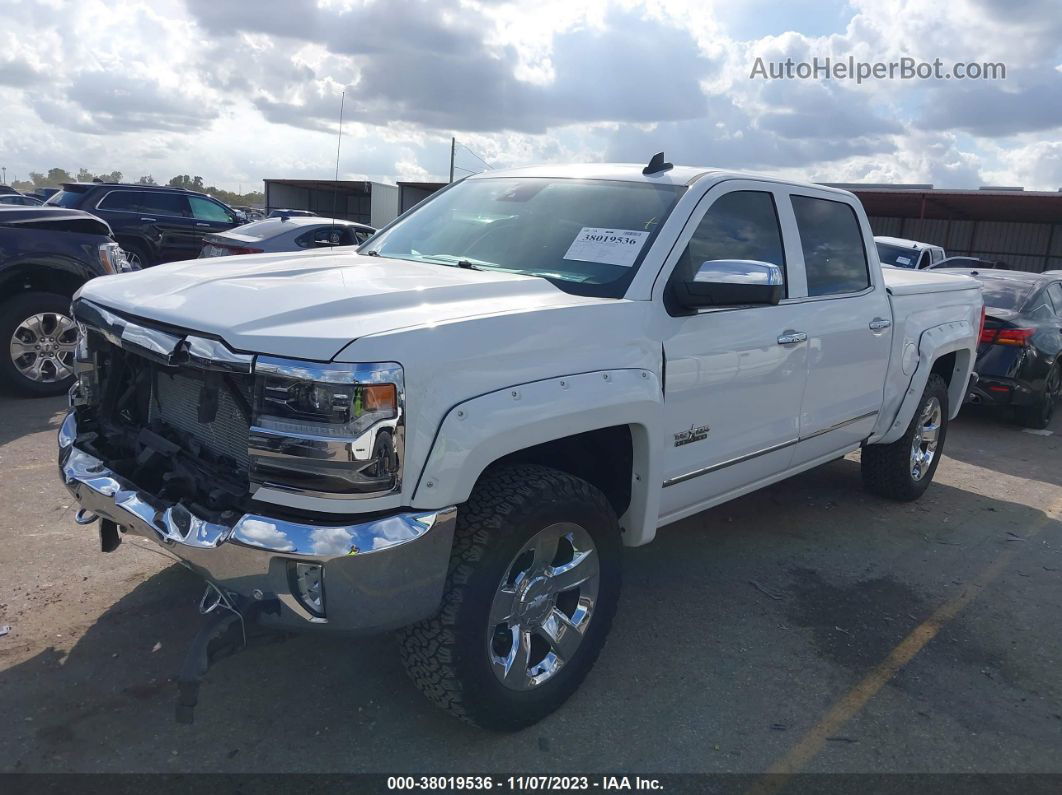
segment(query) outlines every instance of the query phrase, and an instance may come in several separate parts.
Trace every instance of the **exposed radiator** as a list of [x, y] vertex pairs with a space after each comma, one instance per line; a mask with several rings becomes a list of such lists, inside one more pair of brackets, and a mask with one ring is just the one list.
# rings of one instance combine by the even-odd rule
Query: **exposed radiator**
[[217, 455], [233, 458], [241, 470], [248, 471], [248, 457], [249, 423], [227, 387], [223, 386], [218, 390], [218, 407], [214, 422], [200, 423], [198, 419], [198, 409], [202, 382], [182, 375], [158, 372], [155, 381], [155, 393], [150, 403], [150, 420], [158, 419], [178, 430], [185, 432], [197, 440], [206, 448]]

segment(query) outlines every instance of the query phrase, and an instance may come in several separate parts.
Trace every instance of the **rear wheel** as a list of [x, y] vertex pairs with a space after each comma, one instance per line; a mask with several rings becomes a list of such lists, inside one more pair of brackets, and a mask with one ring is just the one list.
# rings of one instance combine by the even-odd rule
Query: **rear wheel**
[[620, 583], [620, 541], [616, 516], [604, 495], [590, 484], [560, 471], [532, 464], [500, 468], [485, 475], [459, 513], [451, 562], [440, 614], [401, 631], [402, 660], [409, 675], [431, 701], [463, 720], [494, 730], [515, 730], [537, 722], [562, 705], [587, 675], [604, 644], [616, 607]]
[[1017, 409], [1017, 420], [1026, 427], [1037, 429], [1044, 429], [1048, 427], [1053, 417], [1056, 405], [1062, 398], [1062, 361], [1053, 367], [1045, 380], [1045, 389], [1034, 403]]
[[61, 295], [42, 292], [28, 292], [17, 295], [0, 305], [0, 379], [19, 393], [31, 396], [46, 396], [64, 394], [74, 382], [74, 359], [78, 335], [76, 324], [70, 316], [70, 299]]
[[864, 446], [861, 455], [861, 467], [864, 486], [867, 490], [880, 496], [900, 501], [910, 501], [921, 497], [931, 482], [943, 451], [949, 415], [947, 385], [941, 376], [931, 374], [918, 407], [903, 437], [891, 444]]

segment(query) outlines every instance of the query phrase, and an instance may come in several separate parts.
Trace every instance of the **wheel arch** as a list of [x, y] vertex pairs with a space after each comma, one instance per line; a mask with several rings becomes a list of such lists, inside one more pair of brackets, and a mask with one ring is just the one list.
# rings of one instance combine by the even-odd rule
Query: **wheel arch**
[[917, 364], [895, 412], [890, 418], [887, 412], [883, 412], [883, 418], [888, 424], [879, 426], [870, 440], [870, 444], [888, 444], [903, 436], [917, 408], [926, 385], [932, 373], [940, 375], [948, 385], [949, 420], [954, 419], [962, 407], [975, 361], [976, 338], [970, 324], [957, 321], [929, 328], [922, 333], [919, 339]]
[[570, 375], [509, 387], [457, 404], [445, 415], [415, 488], [412, 506], [464, 503], [483, 474], [501, 464], [521, 462], [542, 464], [587, 480], [606, 494], [620, 519], [624, 544], [632, 546], [646, 543], [654, 537], [660, 492], [650, 484], [660, 483], [659, 465], [651, 445], [663, 400], [658, 377], [648, 370], [625, 369]]

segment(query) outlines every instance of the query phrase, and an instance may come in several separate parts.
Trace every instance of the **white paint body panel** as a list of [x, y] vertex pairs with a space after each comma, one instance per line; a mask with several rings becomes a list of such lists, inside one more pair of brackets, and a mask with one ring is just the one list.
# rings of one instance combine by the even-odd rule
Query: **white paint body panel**
[[[626, 424], [633, 439], [632, 504], [623, 518], [625, 544], [637, 545], [651, 540], [658, 526], [817, 465], [870, 441], [888, 441], [905, 425], [937, 357], [955, 351], [952, 415], [958, 410], [972, 366], [981, 307], [978, 283], [967, 277], [880, 268], [870, 228], [858, 199], [844, 191], [716, 170], [678, 168], [648, 177], [633, 165], [588, 165], [491, 172], [471, 179], [523, 176], [655, 181], [689, 186], [668, 218], [622, 299], [585, 298], [566, 293], [544, 279], [322, 251], [211, 259], [166, 265], [137, 273], [94, 280], [83, 288], [82, 296], [118, 311], [218, 337], [237, 350], [319, 361], [397, 362], [403, 366], [406, 389], [406, 443], [402, 492], [383, 498], [352, 501], [262, 494], [292, 507], [333, 513], [444, 507], [465, 501], [483, 469], [501, 456], [536, 444], [593, 429]], [[670, 316], [663, 306], [664, 286], [701, 213], [718, 197], [738, 188], [773, 192], [786, 253], [789, 296], [778, 306], [710, 309], [694, 315]], [[858, 295], [809, 299], [795, 220], [787, 197], [793, 192], [850, 203], [863, 230], [872, 286]], [[711, 426], [706, 439], [676, 447], [674, 435], [692, 426]], [[787, 330], [807, 331], [808, 342], [792, 347], [779, 346], [777, 336]], [[879, 316], [893, 324], [874, 333], [866, 324]], [[696, 477], [682, 476], [730, 463]]]

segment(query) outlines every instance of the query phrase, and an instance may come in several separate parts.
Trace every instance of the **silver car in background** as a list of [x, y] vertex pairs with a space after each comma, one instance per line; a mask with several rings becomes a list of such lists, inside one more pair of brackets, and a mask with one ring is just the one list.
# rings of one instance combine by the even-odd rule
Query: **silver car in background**
[[314, 217], [289, 216], [256, 221], [219, 233], [206, 235], [199, 258], [270, 252], [297, 251], [305, 248], [359, 245], [375, 232], [374, 227], [345, 220]]

